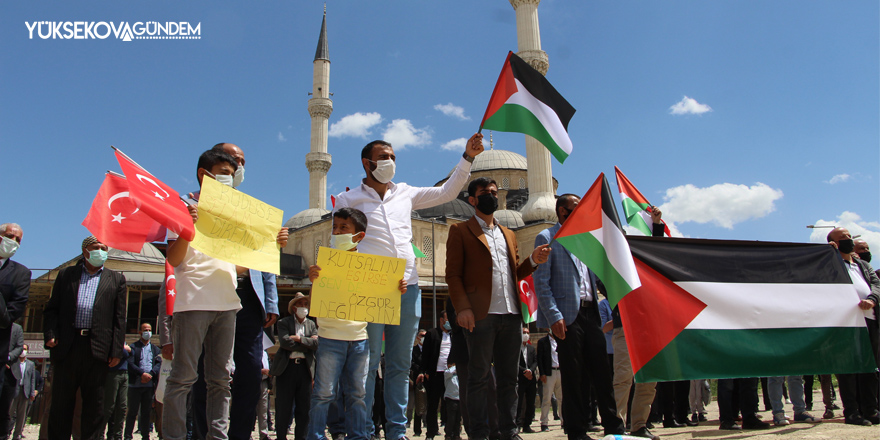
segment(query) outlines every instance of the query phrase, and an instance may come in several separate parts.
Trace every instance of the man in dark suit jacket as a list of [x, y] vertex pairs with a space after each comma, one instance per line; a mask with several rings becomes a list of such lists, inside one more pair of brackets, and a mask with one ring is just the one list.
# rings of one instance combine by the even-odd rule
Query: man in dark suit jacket
[[294, 438], [300, 440], [306, 438], [309, 419], [311, 388], [314, 377], [314, 368], [315, 352], [318, 343], [316, 323], [307, 317], [310, 297], [298, 292], [288, 304], [289, 316], [278, 321], [278, 331], [280, 348], [275, 355], [269, 374], [276, 377], [276, 431], [278, 440], [286, 440], [292, 419], [295, 421]]
[[128, 413], [126, 417], [125, 440], [131, 440], [133, 435], [135, 420], [138, 420], [138, 430], [144, 440], [149, 440], [150, 426], [150, 417], [155, 387], [158, 383], [161, 366], [161, 349], [150, 341], [152, 334], [152, 327], [150, 323], [145, 322], [141, 324], [141, 338], [131, 345], [131, 355], [129, 359], [127, 369], [129, 377], [128, 390]]
[[520, 354], [518, 384], [518, 394], [519, 398], [517, 424], [520, 428], [521, 432], [528, 433], [536, 432], [530, 426], [534, 418], [535, 412], [535, 401], [537, 389], [537, 373], [538, 366], [536, 350], [534, 346], [529, 342], [530, 331], [527, 325], [523, 325], [522, 348]]
[[[558, 343], [558, 356], [563, 382], [563, 415], [566, 430], [570, 438], [579, 438], [585, 436], [591, 419], [590, 411], [591, 383], [595, 388], [599, 410], [606, 435], [624, 433], [624, 422], [617, 416], [616, 405], [611, 380], [611, 369], [607, 363], [606, 343], [599, 314], [595, 275], [578, 259], [561, 245], [554, 245], [547, 264], [540, 266], [533, 277], [539, 304], [537, 323], [538, 328], [550, 328]], [[564, 194], [557, 199], [556, 212], [559, 222], [550, 228], [540, 232], [534, 241], [536, 246], [549, 244], [581, 199], [573, 194]]]
[[488, 381], [493, 361], [496, 381], [500, 431], [502, 440], [517, 436], [516, 415], [517, 358], [520, 352], [522, 319], [518, 295], [517, 282], [532, 273], [537, 265], [544, 262], [549, 254], [549, 246], [537, 247], [529, 258], [518, 264], [518, 247], [514, 233], [496, 222], [493, 215], [498, 206], [496, 181], [486, 178], [477, 178], [468, 185], [469, 203], [476, 207], [476, 215], [467, 221], [450, 226], [447, 244], [447, 261], [446, 280], [449, 286], [449, 293], [457, 314], [457, 322], [466, 332], [469, 356], [467, 392], [467, 407], [470, 417], [470, 438], [484, 439], [489, 437], [487, 394]]
[[[16, 360], [21, 350], [21, 343], [17, 344], [18, 350], [12, 354], [10, 348], [11, 333], [13, 322], [22, 316], [28, 299], [31, 275], [31, 270], [17, 262], [9, 259], [15, 254], [22, 240], [23, 232], [19, 225], [12, 223], [0, 224], [0, 358], [8, 365]], [[0, 428], [4, 439], [7, 435], [8, 411], [14, 396], [9, 394], [8, 398], [0, 398]], [[8, 374], [0, 374], [0, 389], [7, 378]], [[15, 341], [23, 338], [16, 336]]]
[[[439, 326], [427, 332], [424, 341], [420, 373], [416, 382], [424, 382], [427, 394], [426, 433], [426, 440], [430, 440], [439, 434], [437, 417], [440, 404], [444, 399], [445, 387], [444, 372], [446, 368], [451, 346], [451, 339], [450, 334], [451, 324], [447, 322], [447, 316], [445, 310], [441, 310], [438, 322]], [[440, 419], [445, 422], [445, 416], [441, 413]]]
[[70, 439], [77, 389], [82, 393], [81, 436], [83, 440], [98, 440], [102, 435], [104, 385], [109, 367], [117, 365], [122, 357], [126, 306], [126, 280], [122, 274], [103, 267], [107, 257], [108, 247], [91, 236], [84, 240], [81, 247], [83, 256], [75, 265], [60, 270], [43, 314], [45, 346], [49, 348], [53, 369], [53, 395], [49, 418], [48, 436], [50, 440], [65, 440]]

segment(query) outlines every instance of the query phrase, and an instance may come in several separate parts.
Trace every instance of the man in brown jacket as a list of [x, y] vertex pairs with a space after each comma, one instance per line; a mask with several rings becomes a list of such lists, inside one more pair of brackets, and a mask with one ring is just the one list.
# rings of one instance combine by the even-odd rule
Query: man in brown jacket
[[522, 340], [522, 320], [517, 286], [519, 281], [532, 273], [538, 265], [546, 261], [551, 251], [547, 244], [536, 248], [528, 259], [518, 264], [517, 242], [514, 233], [496, 222], [493, 215], [498, 206], [496, 181], [483, 177], [471, 182], [468, 187], [468, 202], [476, 208], [475, 216], [465, 222], [451, 226], [447, 243], [447, 266], [446, 275], [450, 296], [456, 311], [458, 323], [465, 331], [470, 359], [468, 370], [467, 408], [471, 416], [470, 438], [486, 440], [489, 436], [487, 398], [487, 387], [493, 361], [496, 381], [500, 432], [502, 440], [518, 438], [515, 420], [517, 400], [518, 359]]

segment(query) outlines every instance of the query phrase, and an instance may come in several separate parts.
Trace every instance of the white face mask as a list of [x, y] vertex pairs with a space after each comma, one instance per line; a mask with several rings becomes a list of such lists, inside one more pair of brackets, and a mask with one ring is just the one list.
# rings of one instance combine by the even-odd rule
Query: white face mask
[[522, 342], [524, 343], [528, 342], [530, 337], [529, 334], [523, 333], [522, 336]]
[[206, 174], [212, 177], [218, 182], [224, 185], [231, 186], [229, 187], [234, 187], [233, 183], [234, 181], [234, 177], [230, 175], [218, 175], [216, 176], [211, 173], [207, 171], [206, 170]]
[[308, 314], [309, 310], [308, 308], [302, 307], [298, 307], [295, 313], [298, 318], [301, 319], [305, 319]]
[[20, 356], [21, 358], [25, 358], [27, 355], [27, 350], [23, 350]]
[[16, 241], [7, 237], [3, 236], [0, 242], [0, 258], [6, 259], [10, 258], [15, 254], [19, 247], [19, 243]]
[[339, 234], [335, 235], [331, 235], [330, 240], [330, 248], [346, 251], [350, 250], [357, 246], [357, 243], [353, 241], [354, 234]]
[[388, 159], [373, 162], [377, 165], [375, 170], [372, 171], [373, 177], [379, 182], [384, 184], [389, 182], [393, 179], [395, 172], [396, 166], [395, 161]]
[[243, 165], [237, 168], [233, 177], [232, 186], [234, 188], [236, 188], [243, 182], [245, 170]]

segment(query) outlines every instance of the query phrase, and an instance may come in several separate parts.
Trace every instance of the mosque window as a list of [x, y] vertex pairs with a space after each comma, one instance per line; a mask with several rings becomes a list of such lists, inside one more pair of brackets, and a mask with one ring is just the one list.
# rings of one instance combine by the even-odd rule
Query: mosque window
[[519, 181], [519, 189], [525, 189], [526, 187], [526, 182], [525, 178], [520, 178]]
[[501, 188], [504, 189], [508, 189], [509, 187], [510, 181], [509, 183], [509, 178], [506, 177], [502, 179]]
[[434, 248], [433, 243], [430, 237], [426, 236], [423, 239], [423, 243], [422, 252], [427, 256], [423, 259], [427, 264], [433, 261], [434, 252]]
[[319, 249], [322, 245], [322, 241], [320, 240], [318, 240], [315, 245], [314, 258], [315, 263], [317, 263], [317, 261]]

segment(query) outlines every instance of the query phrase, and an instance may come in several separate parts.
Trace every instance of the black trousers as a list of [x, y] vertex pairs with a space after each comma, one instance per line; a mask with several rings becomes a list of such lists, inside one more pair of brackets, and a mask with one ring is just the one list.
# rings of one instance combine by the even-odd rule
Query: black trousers
[[740, 379], [718, 379], [718, 404], [721, 422], [726, 422], [733, 423], [738, 412], [742, 413], [743, 420], [755, 420], [758, 401], [757, 390], [758, 382], [758, 378], [744, 378]]
[[447, 412], [445, 430], [445, 438], [449, 440], [455, 440], [461, 436], [461, 417], [462, 413], [460, 407], [460, 401], [447, 398], [444, 398], [444, 400]]
[[292, 421], [295, 421], [294, 439], [302, 440], [306, 438], [309, 416], [312, 376], [307, 364], [304, 359], [297, 363], [291, 358], [286, 369], [276, 380], [276, 397], [275, 401], [276, 423], [276, 433], [279, 440], [287, 439], [288, 432]]
[[[138, 430], [141, 434], [143, 439], [148, 440], [150, 431], [150, 416], [154, 392], [152, 384], [148, 387], [133, 387], [129, 383], [128, 392], [128, 413], [126, 417], [126, 422], [124, 438], [131, 439], [133, 435], [135, 419], [138, 423]], [[135, 379], [140, 383], [140, 378]]]
[[690, 381], [686, 381], [659, 382], [657, 385], [657, 393], [664, 421], [669, 422], [673, 420], [682, 424], [687, 420], [689, 412], [689, 399]]
[[[843, 406], [844, 417], [858, 416], [871, 417], [877, 415], [880, 405], [878, 401], [880, 390], [880, 377], [876, 371], [871, 373], [837, 374], [840, 396]], [[878, 352], [878, 324], [876, 320], [866, 319], [867, 327], [875, 361], [880, 366], [880, 352]]]
[[564, 339], [557, 338], [558, 356], [562, 377], [563, 401], [563, 417], [568, 438], [576, 438], [586, 435], [586, 428], [590, 421], [590, 384], [594, 386], [599, 413], [601, 417], [605, 435], [624, 434], [624, 424], [616, 413], [616, 406], [611, 377], [611, 370], [607, 362], [606, 343], [598, 314], [592, 305], [581, 309], [575, 321], [568, 324]]
[[429, 377], [426, 384], [427, 402], [427, 412], [425, 417], [426, 427], [426, 437], [433, 437], [439, 435], [438, 418], [438, 411], [444, 398], [445, 390], [444, 372], [429, 372]]
[[[13, 426], [12, 421], [9, 415], [13, 400], [18, 393], [19, 387], [17, 381], [13, 375], [10, 368], [3, 368], [4, 372], [0, 373], [0, 431], [0, 439], [6, 440]], [[12, 367], [19, 368], [14, 366]]]
[[[502, 440], [506, 440], [517, 435], [516, 420], [518, 359], [521, 355], [520, 348], [522, 344], [522, 319], [520, 314], [490, 314], [485, 318], [476, 322], [473, 332], [465, 332], [469, 353], [467, 403], [470, 419], [471, 435], [476, 438], [487, 438], [495, 431], [491, 425], [493, 417], [499, 425], [497, 430]], [[490, 394], [490, 377], [494, 374], [496, 387], [494, 402]], [[493, 405], [497, 407], [497, 418], [492, 416]]]
[[108, 370], [108, 360], [93, 358], [89, 336], [75, 336], [70, 349], [65, 359], [56, 361], [53, 367], [52, 399], [48, 423], [48, 440], [69, 440], [71, 436], [77, 390], [79, 390], [82, 398], [81, 423], [81, 440], [101, 440], [103, 436], [103, 409], [104, 387]]
[[[262, 370], [262, 329], [263, 321], [262, 306], [249, 280], [242, 283], [240, 288], [236, 290], [241, 302], [242, 308], [237, 312], [233, 356], [235, 368], [231, 390], [228, 436], [229, 440], [249, 440], [256, 422], [256, 408], [261, 394]], [[193, 398], [194, 438], [204, 439], [207, 433], [206, 405], [207, 393], [203, 365], [203, 353], [198, 365], [198, 378], [192, 388]]]
[[537, 391], [537, 381], [533, 378], [532, 380], [528, 380], [521, 376], [518, 383], [518, 396], [519, 398], [517, 416], [517, 425], [521, 428], [530, 426], [534, 419], [535, 413], [535, 402]]

